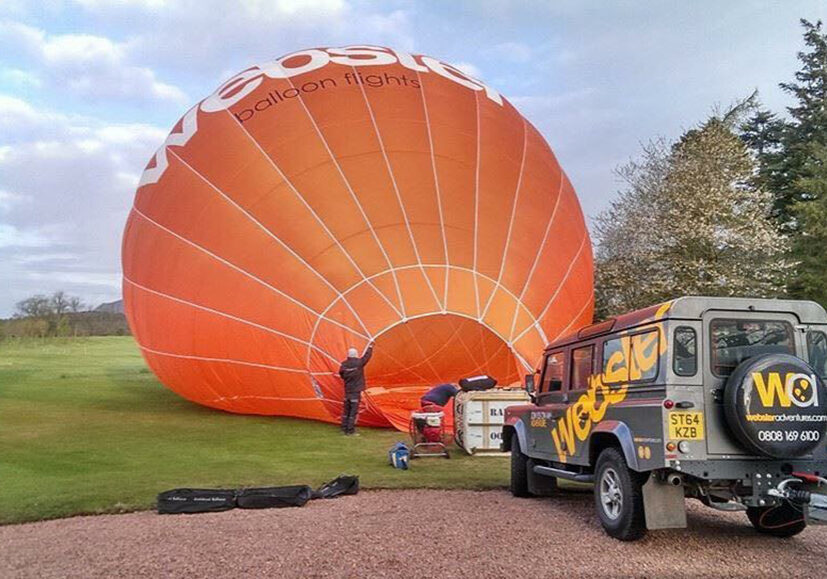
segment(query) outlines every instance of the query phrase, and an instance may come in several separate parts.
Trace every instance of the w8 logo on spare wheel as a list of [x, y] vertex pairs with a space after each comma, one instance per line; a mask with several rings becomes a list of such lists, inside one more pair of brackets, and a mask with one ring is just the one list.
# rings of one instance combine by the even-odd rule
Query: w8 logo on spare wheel
[[724, 389], [724, 408], [728, 425], [737, 439], [751, 452], [776, 458], [793, 458], [810, 453], [822, 442], [827, 431], [827, 416], [822, 405], [827, 396], [824, 383], [817, 374], [806, 362], [792, 355], [777, 353], [754, 357], [743, 361], [727, 380]]
[[817, 377], [814, 373], [808, 374], [789, 372], [782, 377], [782, 373], [775, 371], [766, 373], [754, 372], [752, 378], [758, 395], [763, 406], [771, 408], [778, 404], [787, 408], [794, 405], [802, 408], [819, 405], [818, 398]]

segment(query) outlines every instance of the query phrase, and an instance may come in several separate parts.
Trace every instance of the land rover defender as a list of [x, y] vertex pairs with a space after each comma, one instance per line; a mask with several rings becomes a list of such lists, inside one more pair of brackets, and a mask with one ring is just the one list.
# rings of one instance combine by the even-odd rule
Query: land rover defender
[[685, 297], [588, 326], [548, 345], [539, 371], [525, 377], [532, 404], [508, 407], [502, 434], [503, 450], [511, 450], [511, 491], [516, 497], [554, 495], [558, 478], [593, 483], [597, 515], [608, 535], [623, 540], [639, 539], [649, 529], [686, 527], [685, 498], [697, 498], [712, 509], [745, 511], [749, 521], [760, 532], [776, 536], [791, 536], [803, 531], [808, 523], [827, 523], [827, 388], [827, 312], [814, 302], [766, 299]]

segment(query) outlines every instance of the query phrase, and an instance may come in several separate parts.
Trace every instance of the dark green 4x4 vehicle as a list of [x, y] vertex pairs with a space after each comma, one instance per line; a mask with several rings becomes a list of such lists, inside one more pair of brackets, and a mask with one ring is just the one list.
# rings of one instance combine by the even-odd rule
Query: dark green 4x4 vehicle
[[525, 379], [534, 403], [507, 408], [502, 436], [504, 450], [512, 450], [511, 491], [517, 496], [554, 494], [557, 478], [593, 483], [597, 514], [608, 534], [622, 540], [638, 539], [649, 529], [678, 528], [686, 526], [685, 497], [692, 497], [719, 511], [743, 510], [758, 531], [775, 536], [790, 536], [801, 532], [809, 522], [827, 522], [827, 389], [827, 312], [817, 304], [803, 301], [729, 298], [686, 297], [588, 326], [547, 346], [541, 370]]

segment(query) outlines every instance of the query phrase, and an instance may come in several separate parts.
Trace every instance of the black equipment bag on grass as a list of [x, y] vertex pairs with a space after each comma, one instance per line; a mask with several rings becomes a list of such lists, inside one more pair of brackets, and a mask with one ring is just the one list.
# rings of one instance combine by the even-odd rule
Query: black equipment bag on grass
[[190, 489], [182, 488], [162, 492], [157, 497], [157, 509], [159, 514], [170, 514], [216, 512], [229, 510], [236, 507], [236, 490], [208, 489]]
[[471, 391], [479, 391], [488, 390], [494, 388], [497, 383], [496, 379], [486, 375], [481, 375], [468, 378], [463, 378], [459, 380], [459, 385], [462, 391], [466, 392]]
[[342, 475], [323, 485], [313, 492], [312, 499], [321, 499], [333, 498], [342, 495], [354, 495], [358, 493], [359, 489], [359, 477], [352, 475]]
[[237, 504], [238, 508], [254, 509], [292, 507], [302, 507], [311, 497], [313, 492], [310, 486], [304, 485], [294, 485], [293, 486], [250, 488], [239, 490], [237, 497]]

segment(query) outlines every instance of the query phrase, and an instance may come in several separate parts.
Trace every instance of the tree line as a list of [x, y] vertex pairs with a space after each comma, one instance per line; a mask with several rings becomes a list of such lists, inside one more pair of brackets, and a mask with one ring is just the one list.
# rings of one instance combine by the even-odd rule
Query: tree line
[[797, 54], [800, 66], [792, 81], [778, 84], [794, 101], [784, 115], [763, 108], [756, 92], [725, 110], [718, 110], [674, 141], [655, 140], [643, 146], [638, 158], [615, 170], [625, 184], [618, 196], [594, 221], [597, 316], [606, 317], [684, 295], [783, 297], [814, 300], [827, 307], [827, 111], [827, 38], [821, 21], [801, 20], [805, 49]]
[[0, 321], [0, 338], [29, 338], [126, 335], [130, 333], [124, 314], [90, 310], [79, 297], [69, 295], [61, 290], [49, 296], [38, 294], [17, 303], [14, 316], [10, 319]]

